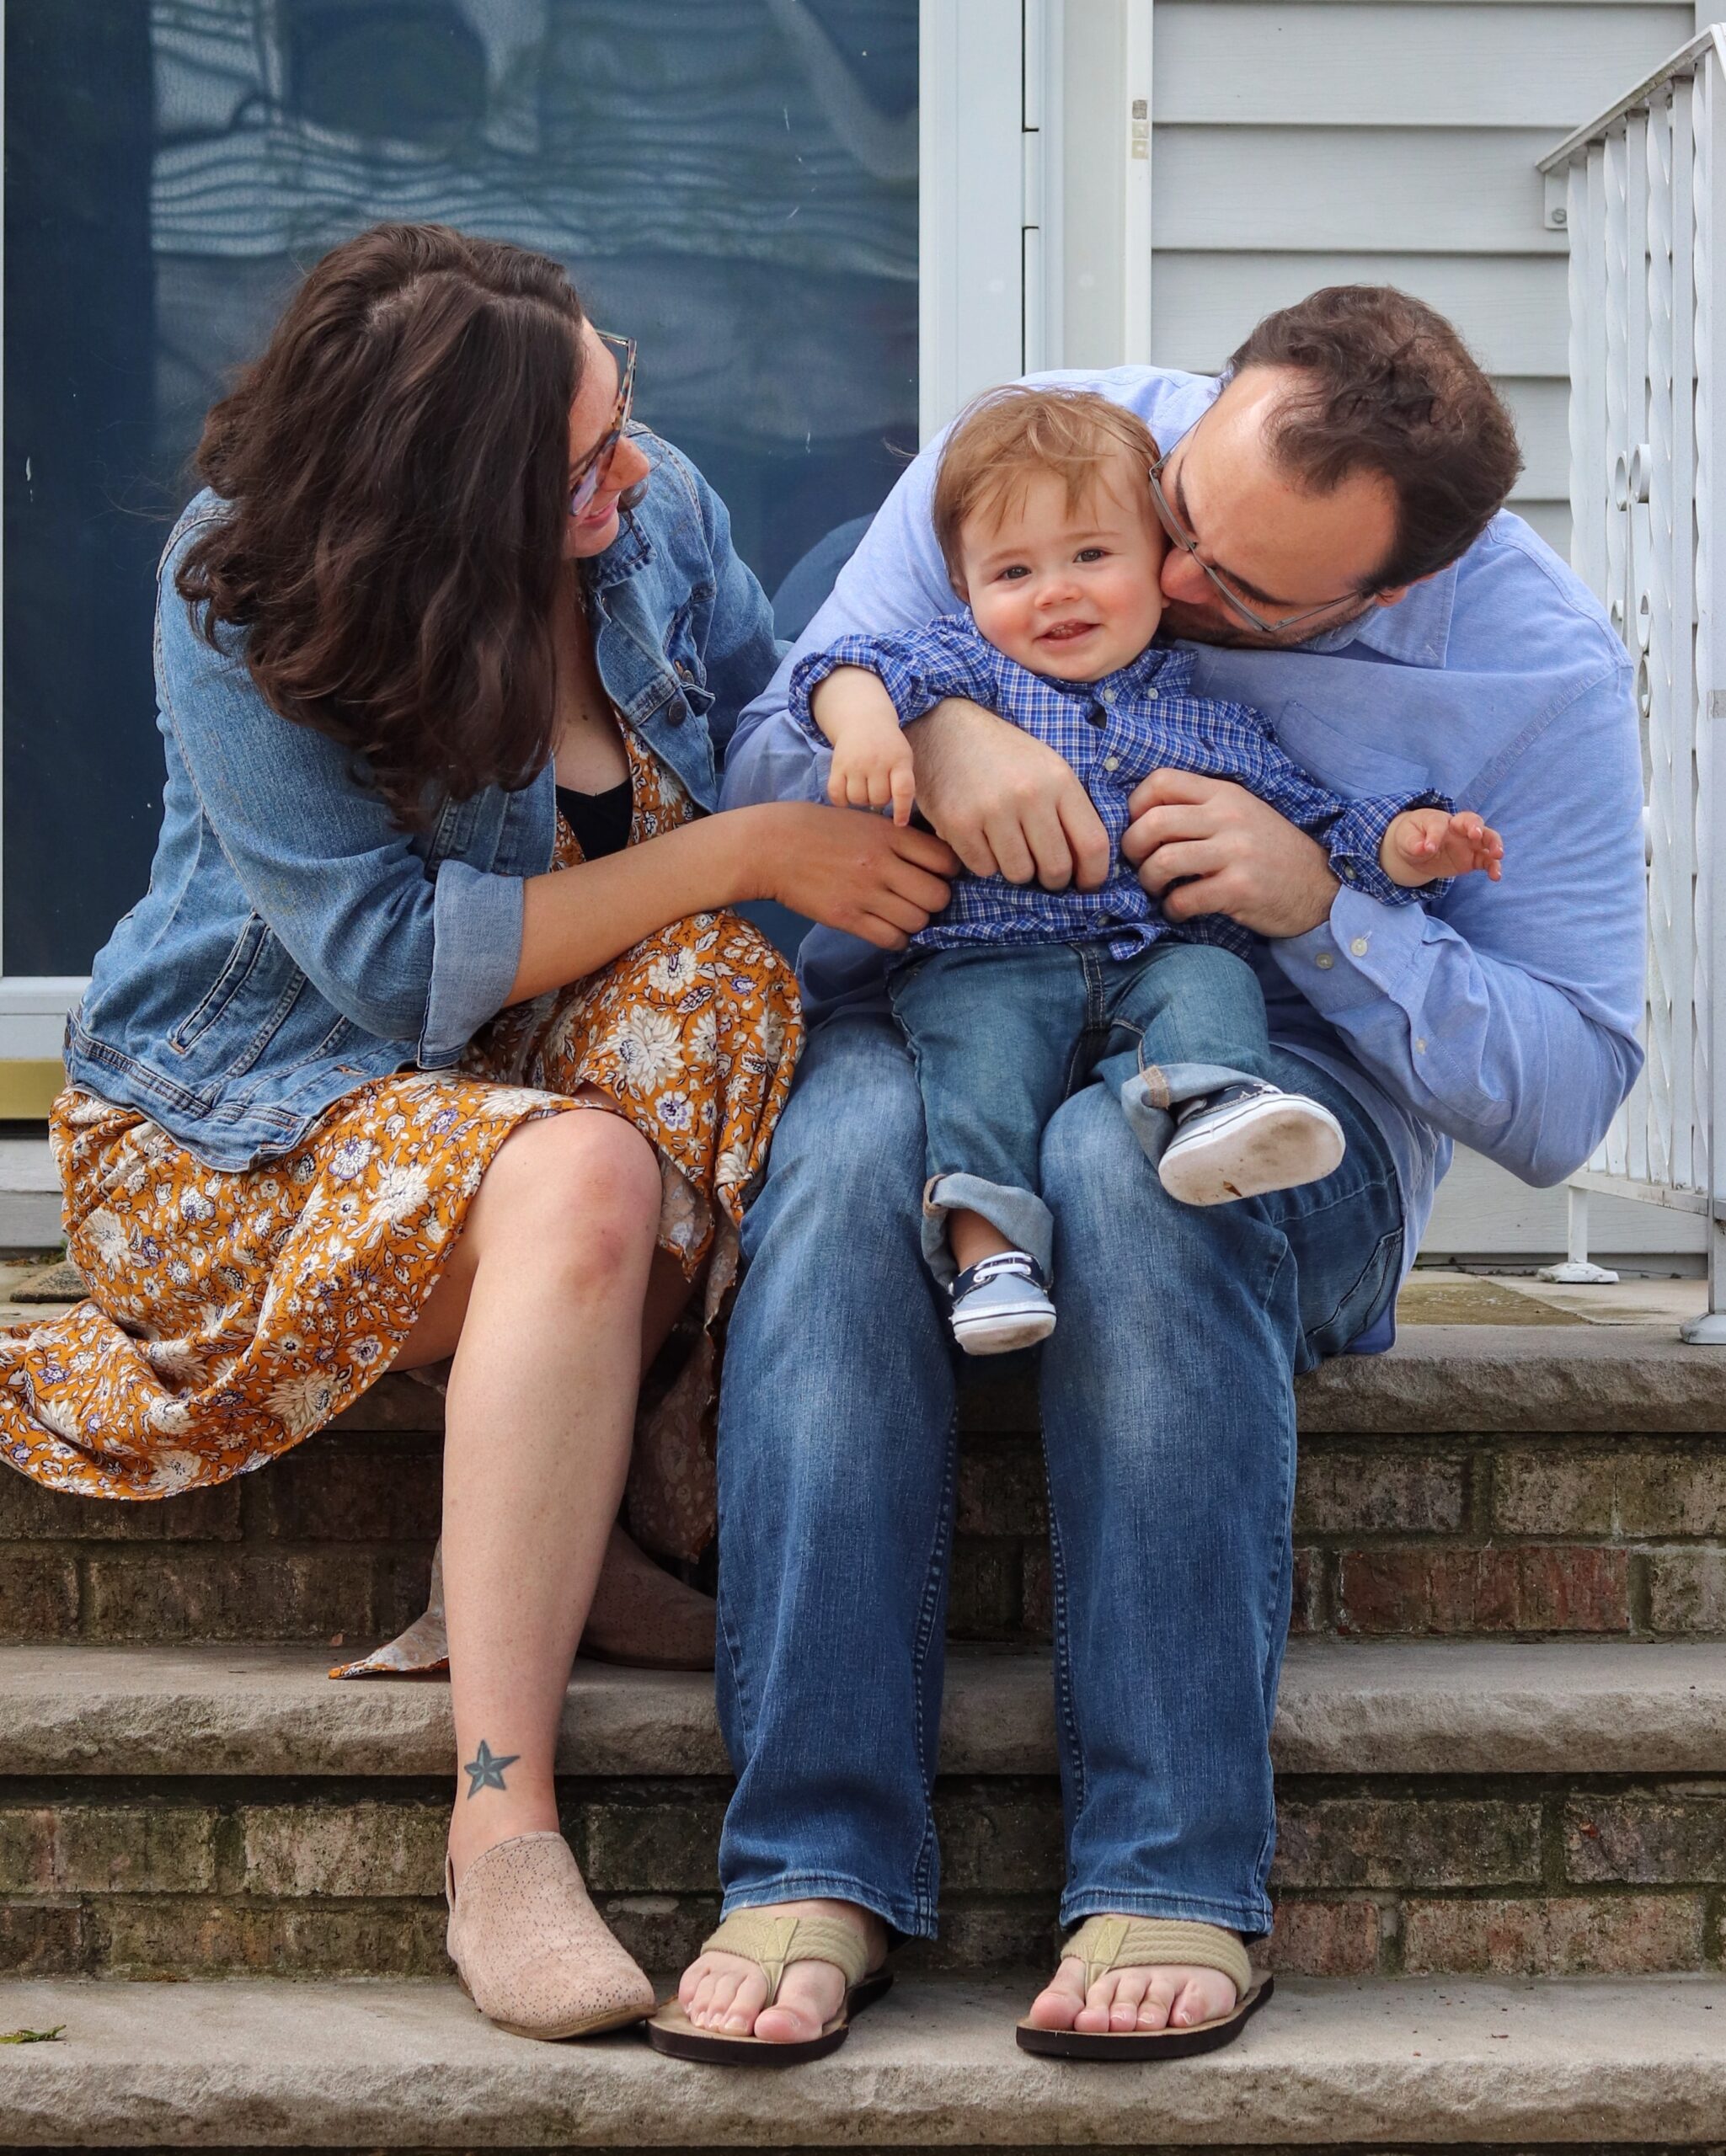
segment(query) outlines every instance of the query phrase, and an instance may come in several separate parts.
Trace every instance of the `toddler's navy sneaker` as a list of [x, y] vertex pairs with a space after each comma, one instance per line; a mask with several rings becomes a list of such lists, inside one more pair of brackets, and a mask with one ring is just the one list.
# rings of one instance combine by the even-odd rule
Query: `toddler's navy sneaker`
[[1041, 1269], [1028, 1253], [1015, 1250], [989, 1257], [960, 1273], [952, 1285], [951, 1324], [961, 1350], [970, 1355], [997, 1354], [1032, 1345], [1047, 1337], [1055, 1326], [1055, 1314]]
[[1319, 1102], [1259, 1081], [1243, 1081], [1183, 1102], [1174, 1111], [1177, 1129], [1159, 1163], [1159, 1179], [1170, 1195], [1188, 1204], [1207, 1206], [1312, 1182], [1332, 1172], [1343, 1159], [1345, 1140], [1338, 1119]]

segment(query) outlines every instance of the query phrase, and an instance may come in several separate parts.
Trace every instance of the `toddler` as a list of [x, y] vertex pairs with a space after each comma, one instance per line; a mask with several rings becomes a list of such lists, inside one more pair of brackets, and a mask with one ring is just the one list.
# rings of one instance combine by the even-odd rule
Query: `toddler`
[[829, 792], [835, 802], [911, 814], [916, 773], [903, 727], [949, 696], [984, 704], [1059, 751], [1086, 785], [1112, 842], [1112, 869], [1100, 889], [1050, 892], [994, 876], [956, 878], [951, 902], [890, 972], [889, 995], [913, 1055], [927, 1117], [924, 1255], [950, 1295], [952, 1329], [965, 1353], [997, 1353], [1042, 1340], [1056, 1322], [1050, 1290], [1054, 1220], [1038, 1193], [1041, 1133], [1060, 1102], [1093, 1075], [1109, 1086], [1168, 1193], [1190, 1204], [1214, 1204], [1318, 1180], [1341, 1161], [1344, 1134], [1326, 1107], [1269, 1083], [1268, 1022], [1248, 931], [1221, 915], [1172, 925], [1119, 852], [1131, 792], [1157, 769], [1184, 771], [1239, 782], [1325, 846], [1338, 878], [1389, 905], [1477, 869], [1497, 878], [1503, 850], [1496, 834], [1436, 794], [1344, 800], [1298, 769], [1257, 711], [1194, 694], [1191, 655], [1156, 646], [1165, 538], [1146, 484], [1157, 445], [1135, 414], [1093, 393], [1015, 387], [985, 394], [956, 424], [942, 456], [933, 500], [933, 526], [963, 611], [905, 636], [848, 636], [793, 670], [791, 713], [833, 750]]

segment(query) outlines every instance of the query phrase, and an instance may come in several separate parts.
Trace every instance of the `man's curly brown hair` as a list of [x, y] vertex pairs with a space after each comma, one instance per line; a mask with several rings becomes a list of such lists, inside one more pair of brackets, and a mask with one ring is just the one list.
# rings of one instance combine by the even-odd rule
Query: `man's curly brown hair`
[[556, 682], [552, 627], [566, 530], [570, 410], [581, 373], [583, 308], [562, 267], [542, 254], [431, 225], [380, 225], [325, 254], [297, 289], [265, 350], [209, 413], [195, 456], [197, 470], [229, 507], [186, 551], [175, 581], [213, 644], [224, 627], [239, 630], [250, 677], [275, 712], [350, 746], [357, 777], [377, 789], [404, 829], [425, 829], [443, 799], [527, 784], [550, 755]]
[[1254, 367], [1290, 370], [1299, 377], [1268, 424], [1267, 438], [1272, 454], [1301, 487], [1328, 495], [1357, 471], [1375, 473], [1392, 483], [1397, 502], [1397, 526], [1392, 549], [1365, 588], [1373, 592], [1401, 587], [1449, 565], [1472, 545], [1504, 502], [1523, 463], [1512, 418], [1486, 374], [1451, 324], [1429, 305], [1391, 286], [1345, 286], [1324, 288], [1260, 321], [1229, 361], [1233, 375]]

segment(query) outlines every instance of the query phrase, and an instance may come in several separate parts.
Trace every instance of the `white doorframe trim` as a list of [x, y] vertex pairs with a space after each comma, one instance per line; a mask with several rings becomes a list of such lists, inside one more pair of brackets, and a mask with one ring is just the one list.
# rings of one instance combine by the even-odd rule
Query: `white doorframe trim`
[[1149, 366], [1152, 362], [1153, 224], [1152, 169], [1153, 60], [1154, 0], [1125, 0], [1124, 46], [1124, 89], [1122, 298], [1122, 363]]
[[[997, 0], [921, 0], [919, 19], [919, 436], [928, 441], [980, 389], [1017, 376], [1024, 369], [1026, 253], [1039, 257], [1039, 243], [1027, 248], [1027, 173], [1033, 163], [1026, 142], [1026, 8]], [[1034, 70], [1034, 87], [1046, 88], [1046, 72]], [[1032, 12], [1046, 17], [1049, 0]]]

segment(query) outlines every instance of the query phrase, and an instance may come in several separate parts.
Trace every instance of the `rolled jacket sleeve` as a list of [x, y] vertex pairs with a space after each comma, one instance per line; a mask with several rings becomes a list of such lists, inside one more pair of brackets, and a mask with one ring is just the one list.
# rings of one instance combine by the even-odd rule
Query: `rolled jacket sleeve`
[[439, 868], [435, 879], [431, 960], [417, 1061], [425, 1069], [441, 1068], [455, 1060], [477, 1031], [503, 1007], [519, 967], [524, 925], [525, 884], [522, 879], [478, 871], [462, 862], [447, 861]]

